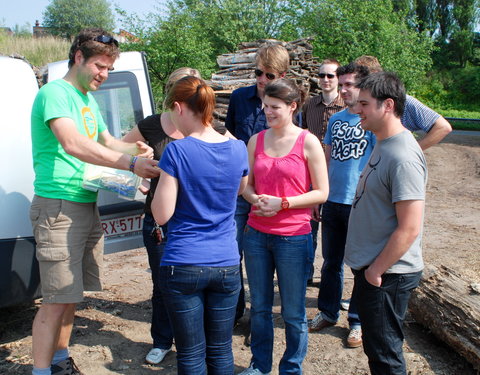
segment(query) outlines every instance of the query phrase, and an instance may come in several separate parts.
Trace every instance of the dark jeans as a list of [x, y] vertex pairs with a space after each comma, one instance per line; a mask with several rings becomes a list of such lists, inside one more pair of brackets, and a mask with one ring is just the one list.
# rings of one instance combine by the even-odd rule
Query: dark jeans
[[[316, 249], [318, 244], [317, 242], [319, 226], [321, 224], [317, 221], [312, 219], [310, 222], [312, 231], [312, 240], [313, 246], [312, 244], [313, 250], [313, 258], [315, 262], [315, 259]], [[312, 280], [314, 275], [314, 263], [312, 263], [309, 275], [308, 280]], [[321, 208], [321, 204], [319, 207]]]
[[242, 261], [243, 257], [243, 235], [246, 224], [248, 219], [248, 215], [250, 211], [251, 206], [241, 195], [237, 199], [237, 203], [235, 215], [235, 219], [237, 232], [237, 238], [236, 236], [240, 257], [240, 275], [241, 287], [236, 310], [236, 315], [235, 319], [236, 321], [242, 317], [244, 313], [246, 307], [244, 286], [243, 273]]
[[161, 289], [173, 329], [177, 352], [177, 374], [196, 375], [230, 375], [234, 374], [234, 367], [232, 347], [232, 334], [240, 285], [239, 265], [226, 267], [184, 266], [160, 266]]
[[[151, 235], [155, 222], [153, 216], [145, 214], [143, 225], [143, 236], [144, 244], [147, 250], [149, 263], [152, 274], [153, 290], [151, 301], [152, 305], [151, 335], [153, 340], [153, 348], [168, 349], [172, 346], [173, 340], [173, 334], [168, 316], [161, 293], [159, 275], [160, 263], [163, 255], [165, 244], [165, 239], [162, 243], [158, 244], [155, 238]], [[167, 226], [163, 226], [164, 234], [166, 234]]]
[[364, 270], [354, 271], [354, 291], [357, 297], [357, 307], [362, 324], [364, 353], [368, 356], [371, 375], [406, 375], [406, 366], [402, 350], [404, 337], [403, 330], [403, 323], [412, 290], [418, 286], [422, 272], [403, 274], [383, 274], [381, 287], [374, 286], [365, 281]]
[[[344, 260], [345, 246], [348, 228], [348, 223], [351, 207], [351, 205], [336, 203], [328, 201], [322, 206], [322, 254], [324, 259], [321, 271], [321, 278], [318, 299], [318, 309], [321, 311], [323, 319], [333, 323], [338, 321], [340, 314], [340, 304], [343, 292], [344, 272]], [[350, 328], [360, 328], [360, 323], [357, 312], [356, 297], [352, 296], [348, 313], [348, 317]]]
[[276, 270], [281, 301], [281, 312], [285, 325], [286, 349], [279, 363], [279, 374], [302, 374], [302, 363], [307, 352], [308, 336], [305, 302], [306, 287], [309, 270], [313, 259], [312, 243], [311, 234], [288, 236], [284, 236], [269, 234], [258, 231], [247, 225], [245, 229], [244, 242], [245, 261], [251, 296], [251, 340], [252, 362], [254, 366], [264, 373], [271, 372], [274, 338], [274, 329], [272, 317], [272, 309], [274, 298], [274, 274]]

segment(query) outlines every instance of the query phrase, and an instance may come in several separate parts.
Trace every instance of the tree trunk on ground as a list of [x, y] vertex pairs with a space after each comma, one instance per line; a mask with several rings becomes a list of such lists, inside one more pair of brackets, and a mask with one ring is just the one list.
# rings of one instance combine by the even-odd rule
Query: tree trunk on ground
[[478, 370], [480, 370], [480, 294], [476, 285], [470, 284], [464, 280], [452, 270], [443, 266], [439, 268], [432, 266], [426, 266], [420, 285], [412, 294], [409, 305], [410, 311], [415, 320], [431, 330], [435, 335], [454, 349], [468, 361]]

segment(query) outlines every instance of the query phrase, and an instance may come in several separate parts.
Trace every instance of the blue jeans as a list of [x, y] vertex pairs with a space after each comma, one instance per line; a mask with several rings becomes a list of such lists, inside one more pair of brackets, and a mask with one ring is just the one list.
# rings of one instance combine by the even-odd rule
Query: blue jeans
[[235, 319], [236, 321], [241, 318], [244, 314], [245, 309], [246, 305], [244, 288], [243, 275], [242, 258], [243, 260], [243, 235], [246, 224], [248, 219], [248, 215], [250, 211], [251, 206], [241, 195], [237, 199], [237, 203], [235, 215], [234, 219], [236, 223], [237, 235], [236, 239], [237, 241], [240, 257], [240, 268], [241, 288], [237, 305], [236, 311], [236, 315]]
[[195, 375], [230, 375], [234, 374], [234, 367], [232, 347], [232, 334], [240, 285], [239, 265], [226, 267], [184, 266], [160, 266], [161, 287], [169, 317], [173, 328], [177, 352], [177, 368], [178, 374]]
[[279, 374], [302, 374], [302, 363], [306, 354], [308, 342], [308, 334], [305, 303], [306, 285], [311, 264], [313, 260], [312, 238], [311, 234], [292, 236], [282, 236], [263, 233], [247, 225], [245, 229], [244, 242], [245, 261], [250, 289], [251, 299], [251, 339], [252, 365], [264, 373], [270, 372], [272, 368], [272, 358], [274, 335], [272, 315], [272, 309], [274, 297], [274, 289], [273, 278], [276, 269], [281, 300], [281, 313], [285, 323], [286, 339], [286, 349], [280, 362], [279, 369]]
[[[149, 214], [145, 214], [143, 224], [143, 236], [144, 244], [147, 250], [149, 263], [152, 274], [153, 290], [151, 301], [152, 305], [151, 335], [153, 340], [153, 348], [168, 349], [172, 346], [173, 340], [173, 334], [168, 316], [161, 293], [159, 275], [160, 265], [164, 250], [166, 239], [162, 242], [158, 244], [156, 239], [152, 236], [152, 232], [155, 222], [153, 216]], [[167, 227], [163, 225], [164, 234], [166, 234]]]
[[362, 323], [364, 353], [368, 356], [371, 375], [406, 375], [406, 366], [402, 350], [404, 336], [403, 331], [403, 323], [412, 289], [418, 286], [422, 272], [406, 274], [383, 274], [381, 287], [374, 286], [367, 282], [364, 275], [364, 270], [354, 271], [354, 292], [358, 298], [357, 303], [359, 315]]
[[[322, 245], [323, 265], [321, 271], [321, 278], [318, 299], [318, 308], [321, 313], [324, 320], [334, 323], [338, 321], [340, 314], [340, 306], [343, 290], [344, 274], [343, 265], [345, 248], [351, 205], [336, 203], [328, 201], [322, 206]], [[352, 296], [348, 313], [348, 317], [350, 328], [359, 328], [360, 324], [356, 304], [356, 298]]]

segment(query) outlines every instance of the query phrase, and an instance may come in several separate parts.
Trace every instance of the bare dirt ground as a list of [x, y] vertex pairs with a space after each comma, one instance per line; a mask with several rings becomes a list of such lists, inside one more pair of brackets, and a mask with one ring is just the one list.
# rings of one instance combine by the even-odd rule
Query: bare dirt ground
[[[72, 337], [71, 353], [82, 371], [89, 375], [124, 374], [176, 374], [176, 357], [174, 349], [159, 366], [151, 366], [144, 363], [144, 357], [152, 345], [149, 331], [151, 283], [146, 254], [143, 248], [132, 251], [107, 255], [105, 273], [105, 292], [87, 295], [84, 303], [79, 305]], [[470, 282], [480, 282], [479, 222], [480, 202], [480, 136], [450, 135], [443, 143], [430, 149], [426, 153], [429, 166], [429, 178], [424, 241], [425, 262], [437, 265], [445, 265], [455, 270]], [[304, 374], [334, 375], [368, 375], [367, 359], [361, 348], [347, 349], [344, 342], [348, 331], [346, 312], [342, 312], [338, 325], [310, 335], [308, 352], [304, 365]], [[464, 359], [437, 339], [425, 328], [407, 317], [404, 351], [410, 375], [479, 375]], [[31, 323], [38, 306], [38, 300], [35, 305], [0, 310], [0, 374], [31, 374]], [[244, 317], [234, 331], [233, 346], [237, 373], [249, 365], [250, 351], [244, 343], [248, 317]], [[282, 318], [277, 300], [274, 317], [275, 325], [274, 373], [285, 347]], [[316, 300], [321, 262], [321, 251], [317, 251], [315, 282], [307, 291], [308, 317], [314, 316], [316, 312]], [[349, 296], [353, 281], [350, 271], [346, 270], [345, 298]]]

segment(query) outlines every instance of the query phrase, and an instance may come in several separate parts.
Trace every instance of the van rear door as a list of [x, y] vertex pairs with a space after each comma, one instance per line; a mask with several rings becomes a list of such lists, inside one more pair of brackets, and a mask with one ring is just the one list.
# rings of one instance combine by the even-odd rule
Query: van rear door
[[4, 56], [0, 56], [0, 81], [2, 85], [0, 92], [0, 102], [2, 106], [0, 113], [0, 126], [1, 130], [0, 145], [0, 307], [21, 303], [39, 297], [39, 283], [38, 264], [35, 257], [35, 246], [29, 214], [30, 207], [33, 196], [33, 187], [34, 175], [32, 159], [30, 128], [30, 118], [32, 105], [38, 90], [38, 84], [31, 66], [23, 60]]

